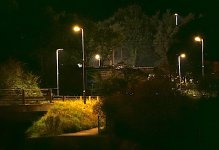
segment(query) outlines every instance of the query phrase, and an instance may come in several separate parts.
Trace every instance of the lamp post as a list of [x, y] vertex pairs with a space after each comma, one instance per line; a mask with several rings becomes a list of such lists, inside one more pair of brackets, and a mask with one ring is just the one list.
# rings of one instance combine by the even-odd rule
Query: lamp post
[[202, 57], [201, 55], [202, 59], [201, 57], [202, 63], [202, 77], [204, 77], [204, 66], [205, 68], [204, 63], [204, 53], [203, 55], [204, 51], [204, 43], [203, 38], [202, 38], [198, 36], [196, 38], [195, 36], [195, 41], [200, 42], [201, 42], [201, 49]]
[[84, 32], [83, 28], [82, 28], [78, 26], [74, 26], [73, 29], [76, 33], [77, 32], [81, 31], [82, 45], [82, 56], [83, 54], [82, 59], [82, 74], [83, 78], [82, 76], [83, 80], [83, 100], [85, 105], [86, 103], [86, 91], [85, 76], [85, 58], [84, 43]]
[[179, 80], [179, 84], [181, 90], [181, 58], [185, 58], [187, 56], [184, 54], [180, 54], [178, 57], [178, 66]]
[[177, 13], [173, 14], [175, 15], [176, 27], [178, 24], [178, 14]]
[[59, 56], [58, 58], [59, 54], [59, 51], [62, 51], [64, 49], [57, 49], [56, 52], [56, 60], [57, 74], [57, 96], [59, 96], [59, 58], [58, 60]]
[[98, 60], [98, 65], [100, 68], [101, 64], [100, 59], [100, 55], [98, 54], [96, 54], [95, 57], [96, 60]]

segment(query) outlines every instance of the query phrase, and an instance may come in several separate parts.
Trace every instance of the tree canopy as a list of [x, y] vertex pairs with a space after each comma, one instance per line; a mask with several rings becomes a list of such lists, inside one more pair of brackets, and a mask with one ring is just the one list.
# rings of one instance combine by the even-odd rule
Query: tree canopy
[[[163, 13], [158, 12], [155, 14], [150, 16], [145, 14], [142, 10], [140, 6], [136, 5], [132, 5], [125, 8], [120, 9], [111, 17], [107, 19], [96, 24], [96, 28], [95, 34], [93, 34], [92, 38], [88, 39], [88, 44], [91, 45], [94, 50], [100, 52], [103, 57], [103, 59], [115, 59], [116, 63], [123, 62], [130, 66], [149, 66], [158, 67], [162, 70], [167, 71], [169, 70], [168, 59], [168, 52], [171, 47], [177, 42], [177, 34], [179, 30], [182, 30], [185, 25], [194, 18], [194, 14], [190, 14], [184, 17], [181, 17], [180, 22], [178, 26], [175, 25], [175, 15], [168, 10]], [[114, 58], [112, 58], [112, 51], [116, 52], [115, 53]]]
[[9, 60], [9, 61], [5, 63], [6, 64], [0, 66], [0, 73], [1, 71], [0, 78], [0, 88], [3, 89], [38, 89], [39, 87], [39, 77], [30, 72], [26, 71], [22, 63], [16, 60]]

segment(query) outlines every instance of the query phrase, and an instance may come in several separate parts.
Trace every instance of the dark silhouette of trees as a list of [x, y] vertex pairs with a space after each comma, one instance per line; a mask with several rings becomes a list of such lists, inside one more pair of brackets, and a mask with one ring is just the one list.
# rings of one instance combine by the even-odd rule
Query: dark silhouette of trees
[[209, 98], [203, 97], [199, 99], [192, 99], [186, 96], [181, 95], [179, 91], [174, 90], [175, 84], [173, 84], [166, 79], [162, 78], [156, 78], [151, 80], [141, 80], [133, 82], [129, 82], [119, 90], [116, 91], [112, 94], [104, 98], [102, 107], [107, 119], [107, 130], [113, 140], [112, 145], [115, 145], [114, 149], [127, 149], [131, 148], [136, 149], [155, 149], [164, 150], [168, 149], [172, 150], [179, 149], [181, 150], [198, 148], [203, 150], [218, 147], [217, 142], [218, 133], [219, 131], [217, 127], [219, 123], [217, 118], [218, 112], [218, 96]]
[[90, 41], [88, 42], [94, 46], [95, 51], [100, 51], [101, 55], [103, 55], [103, 59], [109, 58], [113, 59], [112, 56], [113, 50], [115, 54], [116, 63], [123, 62], [129, 66], [154, 66], [159, 68], [165, 73], [169, 73], [169, 68], [168, 53], [173, 44], [177, 42], [177, 33], [193, 19], [195, 15], [191, 14], [180, 18], [180, 22], [178, 26], [175, 25], [175, 15], [168, 10], [163, 13], [158, 12], [155, 14], [150, 16], [144, 13], [140, 6], [136, 5], [130, 5], [129, 7], [123, 8], [118, 9], [113, 16], [109, 18], [99, 22], [96, 28], [98, 34], [92, 34], [94, 35]]

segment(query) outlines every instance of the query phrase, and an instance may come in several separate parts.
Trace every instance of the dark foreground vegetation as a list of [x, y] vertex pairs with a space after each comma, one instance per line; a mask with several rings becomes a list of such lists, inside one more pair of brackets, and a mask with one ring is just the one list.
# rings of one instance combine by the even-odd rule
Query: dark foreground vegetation
[[4, 111], [0, 110], [0, 150], [23, 150], [26, 141], [26, 137], [25, 133], [29, 126], [30, 127], [32, 124], [32, 122], [38, 119], [45, 114], [43, 113], [45, 112], [22, 112]]
[[201, 149], [201, 150], [218, 149], [219, 129], [219, 121], [218, 117], [219, 113], [219, 96], [210, 97], [192, 98], [182, 94], [180, 90], [176, 90], [174, 84], [165, 79], [154, 79], [152, 80], [135, 80], [135, 82], [124, 82], [122, 90], [117, 90], [117, 92], [113, 92], [105, 100], [104, 98], [103, 109], [107, 116], [108, 132], [112, 135], [114, 143], [116, 143], [115, 149], [122, 149], [145, 150], [149, 149], [156, 150], [170, 150]]

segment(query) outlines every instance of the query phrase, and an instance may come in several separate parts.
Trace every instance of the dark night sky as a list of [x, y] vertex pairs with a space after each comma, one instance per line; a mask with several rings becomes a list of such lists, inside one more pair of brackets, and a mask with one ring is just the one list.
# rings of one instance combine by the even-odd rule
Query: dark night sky
[[[197, 24], [197, 29], [195, 29], [194, 34], [198, 33], [203, 31], [204, 36], [206, 53], [208, 53], [208, 56], [212, 58], [218, 59], [217, 52], [218, 43], [217, 38], [218, 33], [219, 35], [219, 22], [217, 14], [217, 7], [216, 0], [155, 0], [90, 0], [80, 0], [76, 2], [75, 0], [10, 0], [0, 1], [0, 11], [1, 22], [0, 26], [1, 47], [1, 54], [9, 56], [13, 53], [16, 54], [25, 49], [26, 43], [22, 44], [17, 40], [18, 35], [21, 41], [24, 37], [29, 43], [28, 38], [35, 39], [34, 34], [30, 37], [26, 38], [25, 35], [33, 32], [33, 29], [28, 28], [28, 20], [34, 22], [36, 16], [40, 18], [40, 12], [43, 7], [48, 6], [52, 6], [55, 11], [59, 12], [66, 11], [64, 12], [74, 13], [78, 14], [83, 17], [95, 20], [102, 20], [111, 16], [118, 8], [126, 6], [130, 4], [137, 4], [142, 7], [146, 14], [153, 14], [159, 10], [164, 11], [170, 9], [174, 13], [176, 12], [180, 15], [186, 15], [189, 13], [201, 14], [204, 19]], [[41, 26], [44, 22], [35, 22], [36, 26]], [[16, 15], [22, 17], [17, 17], [17, 20], [14, 16], [16, 11]], [[21, 31], [24, 33], [17, 33], [17, 31]], [[18, 19], [23, 18], [20, 20]]]

